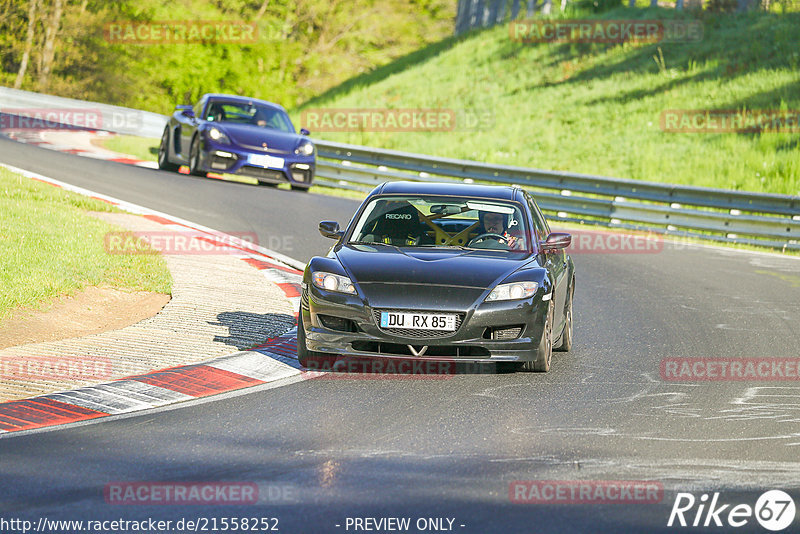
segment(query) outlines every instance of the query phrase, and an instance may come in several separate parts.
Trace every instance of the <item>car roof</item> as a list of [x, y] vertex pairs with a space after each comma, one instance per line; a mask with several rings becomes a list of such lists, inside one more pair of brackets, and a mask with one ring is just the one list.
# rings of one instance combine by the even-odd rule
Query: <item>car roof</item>
[[271, 102], [255, 98], [245, 96], [214, 93], [207, 93], [201, 98], [219, 100], [241, 103], [257, 103], [285, 111], [285, 108], [278, 104]]
[[372, 195], [381, 194], [437, 195], [466, 196], [500, 200], [518, 200], [517, 196], [520, 191], [520, 187], [514, 186], [484, 185], [475, 184], [455, 183], [396, 181], [386, 183], [374, 190]]

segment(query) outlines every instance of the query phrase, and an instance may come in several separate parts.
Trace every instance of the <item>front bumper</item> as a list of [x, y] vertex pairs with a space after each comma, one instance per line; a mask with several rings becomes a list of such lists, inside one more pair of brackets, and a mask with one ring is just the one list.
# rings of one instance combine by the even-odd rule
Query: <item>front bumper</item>
[[[542, 300], [543, 292], [541, 287], [533, 297], [525, 300], [481, 303], [468, 309], [458, 310], [437, 309], [422, 302], [411, 311], [422, 311], [460, 314], [462, 318], [459, 327], [452, 333], [429, 335], [411, 335], [380, 328], [375, 311], [399, 308], [382, 308], [376, 310], [358, 296], [327, 292], [308, 284], [302, 294], [300, 315], [306, 334], [307, 350], [324, 354], [359, 357], [434, 360], [477, 363], [482, 362], [522, 362], [535, 360], [545, 321], [549, 302]], [[493, 335], [512, 334], [518, 327], [519, 333], [511, 339], [492, 339]]]
[[269, 154], [284, 160], [282, 166], [268, 167], [253, 164], [250, 156], [262, 156], [266, 153], [244, 149], [234, 145], [224, 145], [206, 138], [200, 156], [200, 168], [204, 171], [247, 176], [255, 178], [260, 182], [277, 184], [286, 183], [296, 187], [311, 187], [315, 175], [316, 159], [314, 155], [310, 156], [283, 153]]

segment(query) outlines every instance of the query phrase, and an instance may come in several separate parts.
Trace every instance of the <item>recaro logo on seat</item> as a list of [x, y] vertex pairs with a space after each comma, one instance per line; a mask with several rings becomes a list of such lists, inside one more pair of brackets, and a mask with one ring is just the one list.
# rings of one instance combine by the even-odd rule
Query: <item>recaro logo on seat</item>
[[387, 219], [410, 219], [413, 217], [409, 214], [395, 214], [389, 213], [384, 217]]

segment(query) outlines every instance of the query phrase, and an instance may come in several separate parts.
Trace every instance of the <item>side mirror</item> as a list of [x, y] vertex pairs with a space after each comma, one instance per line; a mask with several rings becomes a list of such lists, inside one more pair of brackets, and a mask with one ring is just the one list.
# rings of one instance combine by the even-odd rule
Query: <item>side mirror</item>
[[310, 135], [310, 131], [309, 130], [305, 128], [301, 128], [300, 130], [300, 134], [306, 136]]
[[337, 239], [341, 238], [345, 234], [340, 229], [338, 222], [332, 221], [323, 221], [319, 223], [319, 231], [322, 236], [333, 239]]
[[546, 240], [540, 243], [541, 250], [546, 253], [566, 248], [570, 246], [571, 242], [571, 235], [567, 233], [551, 233], [547, 236]]

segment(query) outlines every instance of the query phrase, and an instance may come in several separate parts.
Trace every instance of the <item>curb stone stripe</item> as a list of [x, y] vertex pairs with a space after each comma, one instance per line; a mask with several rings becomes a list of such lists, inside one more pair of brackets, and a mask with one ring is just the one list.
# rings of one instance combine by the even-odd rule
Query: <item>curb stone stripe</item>
[[194, 397], [168, 389], [133, 380], [123, 379], [115, 382], [82, 388], [68, 392], [45, 395], [48, 398], [104, 412], [113, 415], [130, 412], [192, 399]]
[[39, 428], [103, 417], [109, 414], [41, 397], [36, 398], [10, 402], [0, 405], [0, 428], [10, 432]]
[[194, 397], [201, 397], [248, 387], [262, 383], [262, 382], [240, 374], [214, 368], [204, 364], [199, 364], [158, 371], [130, 378], [147, 384], [167, 388]]

